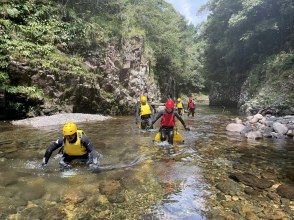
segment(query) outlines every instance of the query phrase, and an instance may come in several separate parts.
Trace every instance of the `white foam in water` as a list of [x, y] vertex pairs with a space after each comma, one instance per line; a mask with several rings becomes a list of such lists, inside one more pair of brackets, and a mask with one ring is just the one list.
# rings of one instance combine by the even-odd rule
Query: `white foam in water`
[[41, 167], [40, 162], [36, 161], [29, 161], [25, 163], [25, 168], [28, 169], [39, 169]]
[[71, 170], [62, 171], [61, 173], [61, 177], [64, 178], [72, 177], [73, 176], [77, 175], [77, 172], [71, 169]]
[[157, 146], [166, 147], [171, 146], [167, 141], [164, 141], [160, 142], [155, 142]]

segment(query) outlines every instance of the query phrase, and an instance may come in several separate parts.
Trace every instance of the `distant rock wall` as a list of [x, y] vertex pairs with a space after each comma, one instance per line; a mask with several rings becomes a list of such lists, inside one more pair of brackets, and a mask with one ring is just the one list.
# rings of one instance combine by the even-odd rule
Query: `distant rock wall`
[[[18, 116], [8, 115], [8, 118], [30, 117], [40, 115], [49, 115], [61, 112], [98, 113], [114, 115], [125, 114], [133, 114], [135, 105], [140, 95], [143, 94], [147, 95], [150, 100], [159, 100], [161, 95], [157, 85], [149, 69], [149, 62], [144, 55], [144, 42], [142, 37], [134, 37], [133, 38], [124, 40], [121, 46], [115, 44], [107, 45], [105, 49], [107, 53], [105, 57], [100, 56], [98, 51], [93, 53], [85, 59], [85, 66], [88, 70], [88, 73], [74, 74], [65, 70], [61, 70], [56, 72], [37, 67], [33, 68], [27, 64], [11, 60], [8, 68], [10, 77], [17, 85], [35, 86], [44, 92], [45, 98], [38, 100], [33, 103], [27, 104], [27, 108]], [[20, 94], [9, 94], [10, 101], [17, 100]], [[25, 103], [27, 98], [21, 101]]]

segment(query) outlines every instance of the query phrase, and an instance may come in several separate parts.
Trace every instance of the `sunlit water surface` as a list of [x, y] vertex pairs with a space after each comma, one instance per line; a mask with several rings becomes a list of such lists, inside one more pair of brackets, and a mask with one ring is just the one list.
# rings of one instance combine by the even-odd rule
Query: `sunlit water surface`
[[[58, 165], [58, 155], [54, 154], [49, 161], [49, 165], [45, 170], [41, 168], [40, 164], [46, 148], [50, 142], [56, 140], [60, 134], [61, 127], [46, 127], [39, 129], [12, 126], [6, 122], [0, 122], [0, 211], [0, 219], [19, 217], [35, 219], [150, 219], [205, 219], [205, 211], [210, 210], [205, 201], [210, 194], [209, 185], [203, 178], [202, 171], [195, 163], [199, 158], [196, 147], [217, 142], [224, 144], [230, 144], [237, 141], [241, 144], [249, 144], [240, 137], [228, 137], [224, 128], [235, 114], [219, 109], [210, 109], [206, 106], [201, 106], [197, 109], [195, 118], [184, 116], [185, 121], [192, 131], [185, 131], [178, 121], [178, 127], [185, 139], [185, 144], [177, 145], [174, 152], [170, 152], [165, 144], [155, 144], [152, 140], [157, 130], [147, 132], [138, 130], [135, 125], [134, 117], [121, 117], [101, 122], [79, 124], [94, 144], [98, 152], [102, 154], [101, 165], [127, 164], [137, 159], [140, 163], [132, 167], [99, 173], [93, 173], [85, 166], [78, 164], [68, 171], [60, 171]], [[283, 147], [288, 144], [271, 143], [279, 147]], [[157, 122], [155, 129], [159, 126]]]

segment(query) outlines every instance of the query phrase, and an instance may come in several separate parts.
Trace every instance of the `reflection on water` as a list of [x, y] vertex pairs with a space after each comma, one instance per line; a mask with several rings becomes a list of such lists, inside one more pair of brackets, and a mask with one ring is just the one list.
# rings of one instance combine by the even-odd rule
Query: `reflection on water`
[[[47, 168], [43, 170], [40, 165], [46, 148], [50, 142], [58, 138], [61, 126], [37, 130], [32, 128], [18, 127], [0, 123], [0, 191], [0, 219], [12, 218], [53, 219], [151, 219], [205, 219], [205, 211], [210, 210], [205, 201], [210, 196], [209, 185], [203, 177], [202, 171], [196, 164], [203, 159], [197, 154], [197, 149], [210, 145], [229, 145], [233, 143], [242, 146], [255, 143], [249, 143], [241, 137], [227, 136], [224, 129], [233, 114], [204, 106], [198, 109], [195, 118], [183, 117], [192, 131], [184, 131], [180, 124], [179, 128], [185, 139], [185, 143], [174, 148], [173, 152], [169, 152], [168, 147], [154, 144], [152, 141], [157, 130], [147, 131], [141, 131], [136, 128], [133, 117], [123, 117], [101, 122], [79, 124], [94, 144], [99, 153], [103, 154], [101, 165], [127, 163], [139, 158], [145, 159], [138, 165], [124, 169], [119, 169], [107, 172], [93, 173], [85, 166], [79, 166], [67, 171], [61, 172], [58, 166], [58, 158], [52, 155]], [[285, 146], [285, 143], [276, 143], [277, 148]], [[158, 124], [154, 124], [157, 129]], [[266, 139], [263, 144], [267, 144]]]

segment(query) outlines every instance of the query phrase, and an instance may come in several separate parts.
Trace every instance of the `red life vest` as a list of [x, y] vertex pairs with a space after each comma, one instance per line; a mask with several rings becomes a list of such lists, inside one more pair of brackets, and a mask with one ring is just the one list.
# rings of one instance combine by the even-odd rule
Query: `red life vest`
[[192, 101], [191, 100], [188, 104], [188, 106], [190, 109], [194, 109], [195, 107], [195, 103]]
[[162, 117], [161, 122], [161, 126], [174, 127], [175, 125], [175, 116], [173, 112], [169, 113], [165, 112]]

